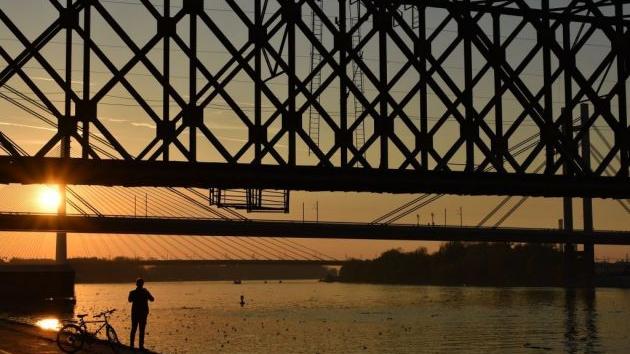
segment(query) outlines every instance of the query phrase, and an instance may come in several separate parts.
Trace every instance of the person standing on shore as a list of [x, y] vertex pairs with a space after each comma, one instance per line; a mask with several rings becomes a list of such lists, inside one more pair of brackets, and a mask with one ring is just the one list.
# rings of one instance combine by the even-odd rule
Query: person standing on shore
[[130, 348], [134, 349], [135, 336], [138, 326], [140, 331], [139, 336], [139, 349], [144, 351], [144, 338], [146, 325], [149, 312], [149, 307], [148, 303], [149, 301], [153, 302], [155, 299], [147, 289], [143, 287], [144, 285], [144, 281], [141, 277], [136, 280], [136, 289], [129, 292], [128, 301], [132, 303], [131, 316], [132, 326], [131, 324], [130, 343]]

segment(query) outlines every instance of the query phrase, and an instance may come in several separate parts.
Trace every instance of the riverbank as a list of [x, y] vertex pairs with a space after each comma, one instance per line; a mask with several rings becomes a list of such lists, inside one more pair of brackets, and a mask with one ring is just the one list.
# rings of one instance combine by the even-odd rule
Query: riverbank
[[[36, 326], [31, 325], [4, 319], [0, 319], [0, 354], [31, 354], [36, 353], [41, 354], [64, 353], [57, 347], [56, 340], [56, 331], [50, 330], [45, 330]], [[96, 343], [80, 353], [108, 354], [112, 354], [112, 349], [105, 343]], [[125, 348], [120, 348], [118, 352], [122, 354], [133, 353], [137, 353]]]
[[[67, 268], [73, 271], [72, 277], [76, 283], [130, 283], [140, 276], [151, 282], [196, 281], [275, 280], [319, 279], [325, 277], [329, 270], [321, 265], [299, 264], [219, 264], [192, 262], [171, 263], [167, 261], [120, 258], [112, 259], [82, 258], [74, 258], [68, 260]], [[53, 260], [12, 259], [8, 262], [0, 263], [0, 272], [4, 269], [12, 269], [21, 267], [42, 268], [41, 274], [46, 274], [44, 270], [56, 267]], [[38, 281], [33, 281], [32, 284], [38, 284]], [[52, 294], [46, 297], [57, 297]]]
[[[574, 258], [566, 257], [563, 250], [555, 245], [492, 243], [472, 243], [450, 242], [442, 245], [437, 252], [430, 254], [423, 248], [410, 252], [403, 252], [399, 250], [391, 250], [372, 260], [352, 260], [345, 263], [340, 270], [338, 277], [328, 277], [327, 281], [334, 280], [346, 283], [396, 284], [421, 285], [452, 286], [528, 287], [589, 287], [593, 285], [592, 279], [587, 276], [590, 271], [582, 253], [577, 251]], [[618, 279], [624, 275], [622, 271], [619, 275], [611, 273], [606, 284], [619, 286], [625, 283]]]

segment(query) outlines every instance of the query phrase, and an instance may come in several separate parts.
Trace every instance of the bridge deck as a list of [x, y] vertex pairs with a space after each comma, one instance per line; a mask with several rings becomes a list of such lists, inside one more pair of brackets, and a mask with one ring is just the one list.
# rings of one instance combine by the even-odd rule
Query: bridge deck
[[279, 259], [222, 259], [210, 259], [176, 260], [147, 260], [133, 261], [134, 264], [149, 265], [193, 265], [197, 266], [218, 265], [224, 266], [235, 265], [311, 265], [334, 266], [339, 266], [344, 265], [347, 261], [333, 259], [311, 260]]
[[229, 165], [222, 163], [102, 160], [94, 160], [24, 157], [0, 157], [0, 183], [40, 184], [54, 184], [61, 180], [70, 185], [81, 185], [179, 187], [253, 188], [291, 190], [399, 193], [428, 193], [470, 195], [520, 195], [550, 197], [630, 198], [627, 178], [547, 175], [535, 174], [504, 174], [477, 172], [472, 173], [451, 171], [447, 172], [429, 171], [362, 169], [356, 168], [328, 168], [313, 166], [262, 166], [242, 164]]
[[1, 213], [0, 218], [0, 230], [5, 231], [34, 232], [51, 232], [62, 231], [80, 233], [86, 233], [172, 235], [273, 237], [334, 239], [380, 240], [448, 241], [494, 242], [552, 243], [584, 243], [630, 245], [630, 231], [568, 231], [552, 229], [468, 227], [450, 226], [382, 225], [359, 223], [351, 223], [276, 221], [253, 220], [241, 221], [214, 219], [157, 218], [147, 217], [111, 216], [101, 217], [77, 215], [59, 216], [51, 214], [37, 214]]

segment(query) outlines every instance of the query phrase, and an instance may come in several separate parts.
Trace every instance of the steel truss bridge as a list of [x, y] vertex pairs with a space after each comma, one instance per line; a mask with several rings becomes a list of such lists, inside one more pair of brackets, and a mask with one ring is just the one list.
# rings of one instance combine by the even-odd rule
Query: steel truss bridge
[[[599, 0], [534, 1], [432, 0], [334, 0], [324, 4], [317, 0], [269, 0], [205, 2], [200, 0], [131, 1], [145, 17], [131, 20], [113, 15], [116, 2], [101, 0], [48, 1], [52, 17], [34, 36], [17, 14], [0, 9], [0, 27], [15, 45], [0, 47], [0, 86], [3, 98], [52, 124], [55, 132], [35, 149], [27, 150], [7, 133], [0, 134], [0, 183], [167, 187], [404, 193], [602, 198], [630, 198], [630, 129], [628, 123], [627, 80], [630, 73], [630, 22], [627, 1]], [[57, 221], [41, 215], [1, 215], [3, 228], [41, 230], [147, 233], [181, 221], [71, 217], [63, 209]], [[146, 119], [152, 131], [140, 146], [112, 129], [103, 113], [119, 91]], [[219, 105], [228, 112], [240, 135], [225, 138], [208, 110]], [[536, 241], [538, 231], [508, 231], [502, 236], [489, 229], [474, 229], [495, 240]], [[346, 226], [330, 227], [302, 225], [306, 236], [343, 235]], [[244, 232], [255, 227], [278, 232], [294, 226], [245, 222], [228, 226]], [[33, 66], [48, 76], [51, 88], [44, 91], [32, 76]], [[106, 39], [114, 37], [126, 54], [115, 57]], [[617, 232], [601, 238], [601, 243], [626, 243]], [[590, 142], [592, 134], [603, 130], [609, 143]], [[593, 231], [587, 230], [573, 241], [593, 242]], [[219, 227], [208, 223], [195, 227], [190, 220], [186, 230], [196, 235], [196, 228]], [[472, 230], [445, 230], [457, 240]], [[558, 231], [554, 240], [564, 243], [571, 235]], [[375, 238], [386, 238], [394, 234], [376, 230]], [[56, 52], [49, 48], [60, 40], [64, 49]], [[209, 59], [208, 48], [224, 54]], [[523, 136], [533, 136], [535, 141], [523, 146]], [[311, 68], [302, 58], [310, 51]], [[317, 119], [317, 133], [312, 131], [311, 119]], [[142, 83], [136, 79], [139, 69], [144, 73]], [[354, 225], [354, 234], [368, 231]], [[141, 35], [136, 23], [143, 22]]]

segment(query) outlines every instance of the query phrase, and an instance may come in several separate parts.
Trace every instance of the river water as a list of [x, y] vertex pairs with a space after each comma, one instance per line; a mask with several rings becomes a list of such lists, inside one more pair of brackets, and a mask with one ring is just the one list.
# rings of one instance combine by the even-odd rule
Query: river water
[[[224, 282], [147, 283], [147, 287], [157, 299], [152, 305], [146, 341], [146, 347], [162, 353], [445, 353], [459, 352], [480, 353], [537, 353], [541, 352], [596, 353], [630, 353], [630, 290], [602, 289], [590, 291], [555, 288], [496, 288], [374, 285], [327, 283], [306, 280], [278, 282], [245, 281], [240, 285]], [[94, 313], [109, 308], [117, 308], [112, 321], [122, 341], [128, 342], [129, 320], [129, 305], [126, 300], [130, 285], [110, 284], [77, 284], [76, 291], [78, 302], [74, 312]], [[48, 316], [39, 314], [26, 317], [31, 322]], [[245, 297], [245, 306], [239, 304], [241, 294]]]

